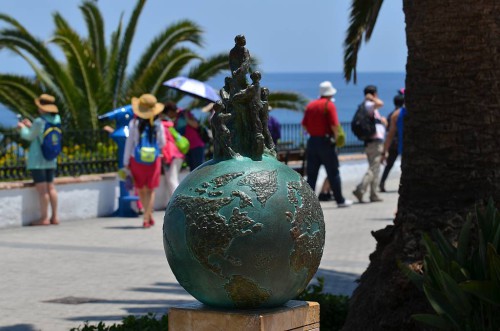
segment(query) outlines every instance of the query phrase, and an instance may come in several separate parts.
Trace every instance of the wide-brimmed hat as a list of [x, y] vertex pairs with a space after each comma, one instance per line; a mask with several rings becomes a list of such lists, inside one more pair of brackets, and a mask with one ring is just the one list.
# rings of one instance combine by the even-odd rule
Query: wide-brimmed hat
[[144, 119], [150, 119], [159, 114], [164, 108], [164, 104], [157, 102], [157, 98], [151, 94], [144, 94], [137, 98], [132, 96], [131, 102], [133, 113], [137, 116]]
[[45, 94], [41, 94], [39, 97], [34, 99], [34, 101], [38, 108], [43, 111], [49, 113], [58, 113], [58, 108], [55, 104], [55, 97], [51, 95]]
[[330, 97], [336, 94], [337, 92], [337, 90], [335, 89], [330, 81], [325, 81], [319, 84], [320, 96], [323, 97]]

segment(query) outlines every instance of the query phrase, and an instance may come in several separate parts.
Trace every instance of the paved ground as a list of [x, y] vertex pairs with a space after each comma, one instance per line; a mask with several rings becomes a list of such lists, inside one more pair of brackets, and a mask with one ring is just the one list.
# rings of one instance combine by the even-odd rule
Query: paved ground
[[[0, 330], [31, 331], [35, 330], [52, 331], [66, 330], [82, 325], [84, 321], [114, 323], [120, 321], [124, 315], [151, 313], [163, 314], [173, 305], [194, 301], [178, 284], [169, 268], [163, 249], [162, 238], [162, 212], [157, 212], [155, 216], [158, 224], [153, 229], [143, 230], [139, 219], [123, 218], [103, 218], [63, 223], [58, 226], [5, 229], [0, 231]], [[356, 286], [355, 281], [368, 265], [368, 255], [375, 249], [375, 242], [369, 231], [380, 229], [391, 223], [397, 204], [397, 188], [399, 181], [399, 164], [396, 164], [386, 185], [389, 192], [381, 195], [385, 201], [377, 203], [354, 204], [351, 208], [338, 209], [334, 201], [322, 203], [326, 225], [326, 243], [323, 257], [317, 275], [325, 278], [326, 288], [329, 292], [349, 295]], [[366, 161], [342, 162], [341, 171], [345, 196], [354, 200], [351, 191], [366, 169]]]

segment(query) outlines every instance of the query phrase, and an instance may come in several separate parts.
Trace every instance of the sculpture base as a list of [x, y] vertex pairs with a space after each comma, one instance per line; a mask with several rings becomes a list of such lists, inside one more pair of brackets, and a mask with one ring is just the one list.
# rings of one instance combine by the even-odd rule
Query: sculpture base
[[232, 331], [236, 330], [241, 331], [279, 331], [284, 330], [319, 331], [320, 313], [320, 305], [316, 302], [311, 302], [290, 300], [284, 306], [268, 309], [238, 310], [228, 310], [214, 308], [198, 303], [179, 306], [170, 308], [168, 315], [168, 320], [169, 330], [176, 331]]

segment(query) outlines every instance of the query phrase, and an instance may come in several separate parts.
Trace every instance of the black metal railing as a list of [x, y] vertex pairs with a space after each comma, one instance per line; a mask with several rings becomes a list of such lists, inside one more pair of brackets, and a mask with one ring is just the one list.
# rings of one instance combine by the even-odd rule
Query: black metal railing
[[[309, 136], [300, 124], [281, 124], [281, 137], [280, 142], [278, 148], [282, 150], [290, 150], [305, 149]], [[346, 137], [346, 141], [345, 146], [339, 149], [339, 154], [348, 154], [362, 152], [364, 148], [363, 142], [358, 140], [352, 133], [350, 128], [351, 126], [350, 122], [342, 122], [341, 124], [344, 130]]]
[[[75, 176], [87, 174], [103, 173], [117, 171], [118, 167], [117, 156], [117, 144], [110, 138], [108, 133], [103, 131], [65, 131], [63, 134], [63, 148], [61, 153], [58, 157], [57, 176]], [[20, 139], [18, 133], [4, 133], [0, 142], [0, 181], [7, 181], [27, 179], [31, 177], [26, 168], [26, 158], [28, 151], [29, 143]]]
[[[108, 133], [103, 131], [65, 131], [63, 135], [63, 151], [58, 157], [57, 176], [74, 176], [99, 173], [113, 172], [118, 170], [118, 148], [116, 143], [110, 138]], [[25, 169], [26, 155], [28, 151], [29, 143], [20, 139], [19, 134], [15, 133], [6, 133], [0, 137], [0, 181], [7, 181], [29, 179], [31, 174]], [[280, 144], [278, 146], [279, 151], [294, 151], [303, 156], [308, 136], [300, 124], [282, 124]], [[346, 137], [346, 145], [339, 150], [340, 154], [354, 153], [363, 151], [363, 143], [352, 134], [349, 122], [342, 122]]]

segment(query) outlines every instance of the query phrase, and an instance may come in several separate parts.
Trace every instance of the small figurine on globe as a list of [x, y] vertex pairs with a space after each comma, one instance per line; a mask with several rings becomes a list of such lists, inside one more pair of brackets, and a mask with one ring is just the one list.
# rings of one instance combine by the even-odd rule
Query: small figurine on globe
[[[250, 57], [244, 35], [238, 35], [235, 39], [236, 44], [229, 54], [229, 65], [233, 77], [226, 77], [224, 87], [220, 90], [221, 100], [214, 104], [214, 114], [211, 120], [214, 138], [214, 156], [189, 174], [177, 188], [167, 207], [163, 227], [164, 248], [170, 267], [181, 286], [202, 303], [217, 307], [247, 309], [276, 307], [284, 304], [302, 292], [316, 272], [322, 256], [325, 238], [325, 228], [322, 210], [315, 194], [305, 180], [296, 172], [276, 159], [275, 147], [268, 129], [268, 89], [260, 86], [261, 74], [257, 71], [250, 73]], [[249, 84], [247, 74], [251, 80]]]

